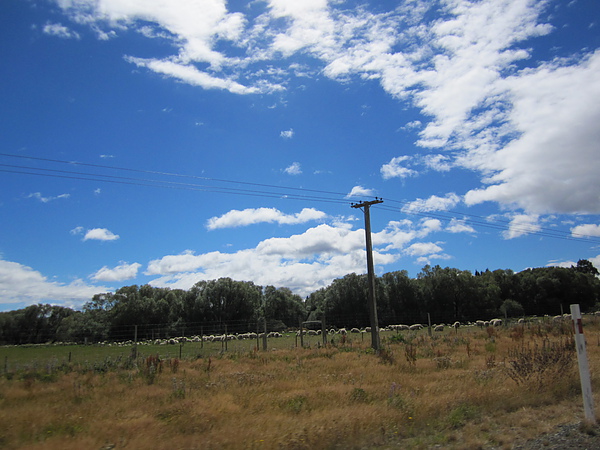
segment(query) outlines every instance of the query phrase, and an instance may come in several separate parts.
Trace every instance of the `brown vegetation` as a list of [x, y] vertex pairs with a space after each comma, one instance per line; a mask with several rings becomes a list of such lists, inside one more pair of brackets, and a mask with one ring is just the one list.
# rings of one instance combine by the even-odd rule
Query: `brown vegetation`
[[[540, 325], [525, 325], [518, 329], [501, 327], [490, 331], [469, 326], [429, 336], [426, 330], [401, 334], [383, 332], [383, 350], [376, 355], [360, 337], [349, 336], [335, 346], [305, 348], [277, 345], [281, 349], [264, 352], [253, 349], [208, 354], [208, 349], [193, 359], [176, 359], [139, 349], [135, 356], [113, 364], [58, 363], [35, 369], [8, 370], [0, 380], [0, 447], [73, 449], [90, 448], [314, 449], [355, 448], [428, 448], [437, 445], [446, 448], [506, 448], [551, 429], [557, 424], [581, 421], [583, 416], [575, 354], [567, 327], [551, 323]], [[599, 391], [600, 325], [594, 318], [587, 320], [585, 330], [594, 389]]]

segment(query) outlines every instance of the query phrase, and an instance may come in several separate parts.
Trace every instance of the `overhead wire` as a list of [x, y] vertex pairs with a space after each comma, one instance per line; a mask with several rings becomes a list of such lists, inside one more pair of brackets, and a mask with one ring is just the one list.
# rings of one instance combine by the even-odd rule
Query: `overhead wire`
[[[342, 204], [350, 204], [349, 194], [340, 192], [275, 185], [194, 175], [140, 169], [108, 165], [88, 163], [5, 153], [0, 153], [0, 156], [58, 164], [64, 164], [99, 169], [196, 180], [202, 180], [204, 184], [155, 179], [130, 177], [97, 173], [0, 163], [0, 172], [41, 176], [139, 186], [165, 188], [260, 197], [309, 201]], [[483, 216], [450, 210], [440, 211], [417, 210], [410, 208], [411, 202], [387, 198], [383, 200], [399, 205], [398, 209], [380, 204], [376, 208], [396, 214], [400, 213], [445, 221], [456, 220], [467, 225], [504, 231], [510, 230], [543, 237], [600, 244], [600, 239], [537, 226], [520, 226], [501, 218], [495, 218], [493, 222]], [[237, 188], [207, 184], [213, 182], [253, 187], [262, 189]]]

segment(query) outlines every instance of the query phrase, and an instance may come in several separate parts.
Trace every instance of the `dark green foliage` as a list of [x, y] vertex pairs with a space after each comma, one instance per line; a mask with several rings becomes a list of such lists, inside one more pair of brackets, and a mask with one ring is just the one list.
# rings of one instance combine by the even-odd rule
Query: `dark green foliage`
[[[138, 340], [197, 335], [263, 331], [265, 319], [268, 331], [280, 331], [288, 327], [297, 327], [300, 322], [325, 320], [327, 328], [362, 327], [369, 324], [367, 276], [353, 273], [335, 280], [327, 287], [313, 292], [305, 301], [288, 288], [260, 287], [251, 282], [235, 281], [229, 278], [198, 282], [188, 291], [148, 286], [125, 286], [115, 292], [96, 295], [78, 311], [51, 305], [35, 305], [19, 310], [0, 313], [0, 344], [19, 344], [61, 341], [88, 343], [110, 340], [133, 340], [137, 336]], [[390, 272], [376, 278], [376, 290], [379, 325], [423, 323], [447, 323], [486, 320], [496, 317], [516, 317], [524, 315], [556, 315], [568, 310], [570, 304], [579, 303], [584, 313], [600, 302], [600, 282], [596, 268], [587, 260], [580, 260], [575, 268], [549, 267], [529, 269], [516, 273], [511, 270], [497, 270], [472, 273], [448, 267], [425, 266], [415, 279], [411, 279], [406, 271]]]

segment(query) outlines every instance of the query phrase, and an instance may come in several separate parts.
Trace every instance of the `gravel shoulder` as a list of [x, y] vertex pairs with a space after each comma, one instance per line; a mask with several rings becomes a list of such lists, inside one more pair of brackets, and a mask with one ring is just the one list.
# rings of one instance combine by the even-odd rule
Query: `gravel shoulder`
[[544, 434], [537, 438], [529, 440], [523, 443], [518, 443], [513, 446], [513, 450], [559, 450], [582, 449], [596, 450], [600, 448], [600, 425], [592, 425], [582, 422], [578, 423], [568, 424], [558, 426], [554, 432]]

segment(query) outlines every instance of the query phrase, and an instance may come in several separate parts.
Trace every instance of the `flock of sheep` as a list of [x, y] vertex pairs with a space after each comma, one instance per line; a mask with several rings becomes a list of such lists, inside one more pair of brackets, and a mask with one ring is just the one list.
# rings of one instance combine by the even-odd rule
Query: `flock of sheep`
[[[138, 341], [137, 345], [174, 345], [192, 342], [220, 342], [242, 340], [250, 340], [263, 339], [264, 333], [247, 332], [247, 333], [206, 335], [196, 335], [189, 337], [179, 337]], [[462, 323], [457, 321], [451, 324], [436, 324], [431, 327], [434, 332], [442, 332], [447, 327], [454, 329], [461, 327], [478, 327], [482, 328], [493, 327], [498, 327], [503, 325], [503, 319], [496, 318], [488, 321], [478, 320], [474, 322]], [[352, 328], [348, 329], [344, 328], [326, 330], [328, 336], [342, 335], [364, 333], [371, 333], [371, 327], [364, 328]], [[398, 324], [380, 328], [380, 331], [417, 331], [428, 327], [422, 324], [414, 324], [410, 325]], [[531, 319], [534, 320], [549, 320], [558, 321], [571, 319], [571, 314], [564, 314], [552, 317], [546, 316], [542, 319]], [[322, 335], [322, 331], [308, 329], [301, 332], [306, 336], [318, 336]], [[130, 340], [122, 342], [114, 343], [105, 342], [100, 344], [125, 346], [135, 344]], [[284, 336], [281, 332], [268, 332], [266, 338], [280, 338]], [[521, 318], [516, 323], [522, 324], [527, 321]], [[300, 331], [296, 331], [296, 336], [300, 336]], [[594, 315], [600, 315], [600, 311], [594, 313]]]

